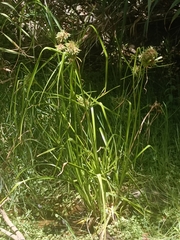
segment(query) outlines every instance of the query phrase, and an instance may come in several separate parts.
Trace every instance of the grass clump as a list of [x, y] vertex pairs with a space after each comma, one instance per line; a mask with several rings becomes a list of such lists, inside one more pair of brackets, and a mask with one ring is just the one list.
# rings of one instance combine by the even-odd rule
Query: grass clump
[[[96, 34], [100, 44], [104, 61], [104, 74], [102, 78], [101, 89], [93, 89], [86, 84], [86, 79], [82, 79], [85, 64], [80, 58], [82, 42], [63, 29], [49, 9], [38, 2], [37, 6], [45, 11], [48, 22], [48, 29], [52, 44], [47, 45], [40, 50], [38, 56], [34, 55], [32, 61], [26, 65], [21, 58], [17, 60], [17, 64], [14, 68], [13, 83], [9, 86], [9, 100], [1, 103], [4, 110], [2, 115], [1, 132], [1, 188], [2, 196], [1, 203], [10, 196], [9, 207], [17, 218], [17, 225], [19, 214], [25, 221], [22, 228], [27, 239], [81, 239], [106, 239], [110, 236], [119, 239], [168, 239], [179, 236], [178, 213], [173, 211], [178, 205], [179, 186], [172, 180], [179, 177], [172, 159], [172, 153], [168, 150], [172, 147], [172, 152], [179, 151], [179, 136], [178, 125], [173, 140], [169, 136], [169, 127], [170, 119], [167, 105], [148, 98], [149, 72], [159, 66], [161, 58], [153, 46], [146, 49], [138, 47], [135, 52], [127, 56], [122, 50], [119, 61], [119, 69], [121, 73], [120, 86], [110, 89], [111, 74], [109, 70], [109, 54], [102, 39], [94, 25], [87, 26]], [[30, 224], [34, 219], [43, 221], [44, 232], [36, 229], [34, 233], [31, 228], [38, 229], [38, 222]], [[7, 48], [3, 51], [31, 58], [23, 53], [19, 42], [19, 54]], [[1, 93], [3, 100], [8, 95], [7, 91]], [[3, 34], [10, 42], [15, 43], [12, 38]], [[20, 27], [20, 36], [27, 33]], [[12, 21], [4, 13], [6, 20]], [[31, 45], [35, 47], [33, 38]], [[35, 217], [30, 220], [29, 215]], [[54, 25], [57, 29], [57, 35], [55, 30]]]

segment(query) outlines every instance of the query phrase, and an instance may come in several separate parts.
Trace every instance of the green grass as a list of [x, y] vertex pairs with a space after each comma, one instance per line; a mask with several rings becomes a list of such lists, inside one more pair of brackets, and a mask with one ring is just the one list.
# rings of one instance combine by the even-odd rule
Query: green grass
[[[89, 26], [96, 34], [102, 48], [102, 54], [105, 58], [104, 71], [101, 81], [101, 89], [93, 89], [85, 84], [83, 62], [77, 55], [81, 49], [80, 41], [72, 39], [70, 35], [62, 30], [56, 19], [47, 7], [37, 2], [36, 6], [41, 8], [47, 22], [51, 44], [43, 47], [37, 56], [32, 52], [34, 59], [25, 54], [29, 61], [28, 65], [22, 60], [21, 41], [18, 44], [20, 52], [0, 48], [5, 52], [16, 54], [18, 58], [13, 74], [13, 83], [4, 85], [5, 91], [1, 91], [1, 134], [0, 145], [1, 151], [0, 188], [1, 194], [0, 203], [9, 198], [5, 206], [27, 239], [81, 239], [98, 239], [99, 234], [103, 240], [109, 234], [118, 239], [178, 239], [180, 234], [179, 225], [179, 174], [177, 169], [179, 157], [179, 126], [177, 122], [176, 128], [170, 126], [173, 119], [174, 114], [165, 103], [152, 102], [146, 96], [149, 80], [148, 75], [152, 68], [163, 67], [160, 63], [161, 58], [154, 48], [138, 48], [136, 52], [129, 57], [120, 53], [119, 69], [122, 83], [111, 90], [110, 86], [111, 76], [109, 72], [109, 56], [103, 41], [94, 26]], [[53, 225], [40, 230], [36, 227], [40, 219], [54, 220]], [[13, 24], [12, 19], [2, 13], [5, 18], [4, 26], [9, 23]], [[2, 35], [12, 44], [17, 45], [11, 37], [6, 34]], [[29, 38], [28, 34], [19, 26], [20, 40], [24, 33]], [[33, 50], [36, 44], [33, 37], [30, 45]], [[148, 12], [154, 6], [148, 0]], [[117, 48], [122, 44], [120, 38]], [[12, 11], [17, 12], [13, 6]], [[24, 17], [20, 13], [19, 18]], [[34, 20], [38, 15], [34, 14]], [[123, 23], [125, 26], [125, 15]], [[59, 31], [58, 35], [55, 29]]]
[[[116, 221], [112, 222], [108, 225], [107, 230], [108, 234], [116, 239], [135, 239], [139, 240], [145, 238], [145, 237], [151, 240], [155, 239], [162, 240], [179, 239], [180, 234], [179, 221], [179, 212], [170, 207], [163, 210], [161, 214], [154, 216], [151, 215], [147, 216], [146, 214], [141, 216], [136, 213], [131, 214], [131, 216], [126, 212], [123, 216], [119, 217]], [[14, 223], [24, 235], [26, 239], [44, 239], [42, 240], [50, 239], [54, 240], [59, 239], [65, 239], [69, 240], [74, 239], [99, 239], [98, 235], [100, 234], [101, 226], [96, 222], [95, 232], [91, 234], [86, 232], [84, 227], [82, 227], [82, 216], [80, 221], [77, 216], [73, 219], [71, 215], [71, 220], [69, 219], [71, 226], [67, 223], [65, 219], [49, 220], [50, 221], [44, 220], [38, 221], [33, 219], [30, 212], [26, 212], [26, 214], [15, 218], [9, 214]], [[1, 225], [4, 229], [6, 227], [1, 221]], [[3, 237], [1, 233], [1, 239], [8, 239]]]

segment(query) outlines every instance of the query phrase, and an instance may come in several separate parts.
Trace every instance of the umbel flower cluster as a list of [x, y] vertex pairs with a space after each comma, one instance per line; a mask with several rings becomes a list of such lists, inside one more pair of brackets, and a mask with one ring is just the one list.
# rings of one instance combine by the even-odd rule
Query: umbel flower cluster
[[144, 67], [151, 67], [155, 65], [158, 59], [157, 58], [158, 54], [156, 50], [152, 47], [150, 47], [144, 51], [141, 55], [140, 58], [141, 62]]
[[70, 36], [70, 34], [64, 30], [61, 30], [61, 31], [57, 33], [56, 38], [57, 42], [56, 49], [62, 53], [66, 53], [65, 52], [73, 56], [77, 55], [80, 51], [80, 50], [75, 42], [71, 40], [69, 42], [68, 40]]

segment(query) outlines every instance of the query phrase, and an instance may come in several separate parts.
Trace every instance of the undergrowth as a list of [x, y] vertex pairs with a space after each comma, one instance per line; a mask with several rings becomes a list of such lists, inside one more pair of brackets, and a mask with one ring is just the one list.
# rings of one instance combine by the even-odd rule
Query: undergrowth
[[[47, 232], [33, 233], [32, 228], [36, 229], [37, 221], [31, 228], [29, 216], [33, 216], [32, 220], [48, 219], [54, 221], [51, 228], [61, 229], [65, 228], [65, 233], [58, 232], [56, 238], [53, 230], [52, 239], [62, 239], [80, 239], [73, 227], [78, 225], [82, 230], [81, 235], [88, 234], [86, 239], [105, 239], [110, 235], [120, 239], [174, 239], [179, 237], [179, 215], [177, 210], [179, 202], [179, 175], [176, 167], [178, 162], [179, 144], [179, 126], [172, 130], [169, 125], [172, 120], [171, 112], [166, 104], [150, 100], [147, 96], [149, 81], [149, 71], [162, 67], [162, 58], [154, 47], [140, 48], [128, 56], [119, 51], [119, 70], [122, 70], [120, 84], [111, 89], [109, 83], [112, 77], [109, 72], [109, 54], [102, 39], [97, 30], [92, 24], [86, 28], [94, 31], [101, 46], [104, 59], [104, 70], [100, 89], [87, 88], [83, 65], [86, 58], [81, 59], [78, 55], [81, 51], [81, 47], [83, 36], [75, 40], [70, 33], [61, 28], [56, 18], [47, 7], [38, 2], [36, 6], [46, 13], [46, 18], [51, 44], [44, 47], [40, 50], [38, 56], [26, 54], [21, 47], [21, 42], [16, 43], [12, 37], [2, 33], [4, 37], [18, 49], [1, 48], [1, 50], [18, 56], [16, 64], [11, 75], [13, 79], [10, 84], [3, 81], [5, 91], [1, 91], [1, 135], [0, 143], [1, 153], [0, 187], [1, 195], [0, 204], [9, 199], [7, 210], [12, 211], [13, 216], [19, 217], [24, 222], [22, 230], [28, 239], [51, 239]], [[9, 23], [13, 24], [13, 20], [6, 13], [0, 14], [5, 18], [3, 27]], [[30, 39], [22, 24], [17, 27], [21, 38], [24, 34]], [[16, 9], [7, 3], [3, 3], [20, 18], [24, 16], [17, 13]], [[31, 51], [35, 47], [34, 43], [35, 39], [31, 39]], [[117, 43], [117, 50], [122, 43], [121, 39]], [[23, 56], [28, 63], [24, 63]]]

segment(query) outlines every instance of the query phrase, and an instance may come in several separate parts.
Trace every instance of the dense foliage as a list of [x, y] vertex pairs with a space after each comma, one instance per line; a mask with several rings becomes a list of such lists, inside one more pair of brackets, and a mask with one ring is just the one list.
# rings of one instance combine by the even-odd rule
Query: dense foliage
[[179, 72], [180, 46], [179, 42], [180, 0], [168, 1], [137, 1], [102, 0], [96, 1], [21, 1], [9, 0], [0, 3], [0, 91], [1, 101], [0, 178], [1, 204], [10, 197], [9, 206], [14, 215], [23, 216], [29, 211], [37, 219], [46, 218], [64, 222], [68, 230], [75, 239], [75, 234], [70, 226], [73, 217], [80, 219], [78, 223], [91, 235], [96, 232], [100, 239], [108, 239], [109, 226], [123, 228], [123, 219], [140, 216], [145, 220], [142, 224], [149, 233], [139, 232], [138, 237], [132, 236], [118, 235], [124, 239], [149, 239], [155, 233], [147, 228], [147, 221], [153, 221], [155, 226], [159, 224], [159, 236], [179, 238], [180, 232], [177, 212], [170, 218], [166, 210], [178, 207], [179, 184], [179, 174], [177, 170], [179, 166], [180, 140], [179, 129], [179, 111], [180, 95]]

